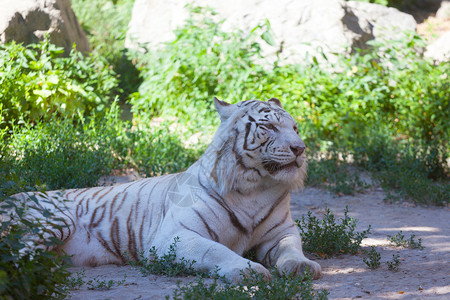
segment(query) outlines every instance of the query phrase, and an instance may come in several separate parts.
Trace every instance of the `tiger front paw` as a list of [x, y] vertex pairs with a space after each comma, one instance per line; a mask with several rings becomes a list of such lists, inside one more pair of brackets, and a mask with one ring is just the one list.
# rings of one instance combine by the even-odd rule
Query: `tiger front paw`
[[234, 283], [236, 283], [240, 282], [243, 278], [244, 277], [250, 277], [252, 273], [252, 270], [256, 272], [263, 275], [263, 279], [266, 281], [270, 281], [271, 277], [271, 275], [269, 271], [262, 265], [258, 263], [252, 262], [245, 267], [243, 267], [231, 266], [225, 269], [219, 270], [219, 274], [224, 275], [226, 279]]
[[287, 259], [283, 261], [280, 265], [277, 265], [277, 270], [281, 273], [283, 272], [296, 275], [300, 275], [308, 271], [312, 273], [313, 279], [318, 279], [322, 276], [321, 267], [318, 263], [305, 258], [301, 260], [291, 259]]

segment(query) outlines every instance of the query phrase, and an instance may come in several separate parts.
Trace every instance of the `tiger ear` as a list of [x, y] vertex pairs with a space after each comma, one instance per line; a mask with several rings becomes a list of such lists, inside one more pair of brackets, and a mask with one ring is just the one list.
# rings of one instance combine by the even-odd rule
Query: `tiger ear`
[[220, 100], [215, 97], [214, 98], [214, 102], [216, 109], [220, 116], [221, 120], [222, 121], [223, 121], [229, 118], [234, 111], [235, 109], [234, 105], [228, 103], [224, 101]]
[[268, 102], [272, 103], [280, 107], [281, 109], [282, 107], [282, 105], [280, 100], [276, 98], [272, 98], [268, 100]]

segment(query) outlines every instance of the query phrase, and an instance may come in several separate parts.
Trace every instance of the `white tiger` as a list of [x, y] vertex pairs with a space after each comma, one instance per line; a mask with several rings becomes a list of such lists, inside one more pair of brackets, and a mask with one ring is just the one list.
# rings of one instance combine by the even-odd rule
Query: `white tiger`
[[[302, 187], [306, 175], [305, 146], [298, 133], [296, 122], [282, 107], [279, 99], [273, 98], [266, 102], [254, 100], [245, 101], [232, 105], [215, 98], [215, 105], [222, 121], [211, 144], [200, 159], [185, 172], [141, 180], [110, 187], [99, 187], [48, 192], [46, 197], [70, 200], [65, 202], [67, 207], [56, 212], [67, 225], [64, 229], [49, 231], [64, 243], [55, 250], [71, 255], [74, 266], [91, 266], [126, 263], [125, 252], [133, 259], [138, 260], [140, 251], [148, 254], [151, 247], [155, 246], [160, 255], [165, 253], [176, 237], [180, 237], [176, 249], [177, 257], [196, 261], [194, 267], [200, 271], [211, 271], [218, 267], [220, 274], [233, 281], [239, 280], [240, 276], [249, 266], [269, 279], [270, 274], [266, 267], [274, 266], [279, 270], [299, 274], [309, 267], [315, 279], [321, 277], [321, 268], [319, 264], [306, 258], [302, 251], [300, 235], [290, 213], [290, 190]], [[246, 259], [241, 255], [252, 249], [256, 254], [257, 263]], [[31, 194], [22, 193], [14, 197], [24, 199]]]

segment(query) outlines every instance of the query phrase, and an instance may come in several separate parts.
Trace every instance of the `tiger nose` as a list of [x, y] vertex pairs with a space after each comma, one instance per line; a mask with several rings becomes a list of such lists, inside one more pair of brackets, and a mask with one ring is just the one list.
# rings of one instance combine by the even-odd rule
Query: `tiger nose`
[[298, 156], [302, 154], [304, 152], [305, 148], [304, 146], [290, 146], [290, 148], [294, 155]]

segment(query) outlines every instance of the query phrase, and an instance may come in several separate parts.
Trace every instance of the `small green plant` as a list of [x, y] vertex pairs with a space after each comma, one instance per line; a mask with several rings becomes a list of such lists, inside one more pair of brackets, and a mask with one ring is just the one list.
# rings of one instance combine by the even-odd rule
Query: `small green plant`
[[83, 270], [79, 272], [76, 272], [74, 276], [73, 273], [71, 276], [67, 278], [66, 282], [64, 283], [65, 287], [69, 290], [76, 290], [86, 283], [86, 282], [84, 279], [86, 275], [85, 274], [85, 270]]
[[395, 272], [398, 271], [400, 263], [399, 256], [398, 254], [393, 254], [392, 259], [392, 261], [387, 261], [388, 269]]
[[412, 249], [420, 249], [420, 250], [424, 249], [424, 246], [422, 244], [422, 240], [420, 237], [416, 242], [414, 239], [415, 235], [413, 233], [408, 240], [408, 247]]
[[[270, 282], [265, 281], [262, 275], [250, 269], [248, 274], [242, 274], [242, 279], [240, 283], [236, 284], [229, 283], [222, 278], [213, 277], [213, 282], [208, 284], [205, 279], [200, 277], [196, 280], [183, 286], [178, 285], [178, 289], [173, 292], [173, 300], [190, 299], [228, 299], [232, 300], [237, 299], [310, 299], [327, 299], [328, 292], [326, 290], [314, 291], [312, 284], [312, 278], [311, 274], [307, 273], [301, 276], [296, 276], [285, 274], [279, 275], [275, 269], [271, 269], [272, 277]], [[171, 299], [167, 295], [165, 299]]]
[[334, 254], [352, 253], [353, 254], [357, 252], [363, 239], [370, 233], [371, 226], [369, 225], [368, 229], [361, 232], [356, 232], [356, 224], [357, 220], [348, 216], [348, 206], [345, 207], [344, 214], [344, 218], [341, 219], [340, 225], [336, 219], [333, 212], [327, 208], [323, 219], [321, 220], [314, 216], [309, 211], [306, 218], [305, 216], [295, 221], [300, 229], [300, 233], [302, 237], [303, 247], [306, 251], [318, 253], [321, 257], [327, 257]]
[[113, 280], [105, 281], [107, 280], [102, 280], [98, 278], [95, 278], [86, 282], [87, 288], [90, 290], [108, 290], [114, 287], [120, 286], [124, 284], [126, 280], [126, 275], [125, 273], [124, 278], [124, 279], [119, 281]]
[[87, 281], [85, 279], [85, 270], [75, 273], [75, 275], [70, 276], [63, 285], [69, 293], [72, 290], [76, 290], [81, 288], [81, 286], [86, 285], [89, 290], [108, 290], [114, 287], [123, 285], [126, 281], [126, 274], [124, 275], [124, 279], [119, 281], [113, 280], [105, 281], [107, 280], [102, 280], [97, 277]]
[[176, 257], [176, 245], [180, 239], [178, 237], [174, 238], [174, 242], [170, 245], [167, 253], [161, 256], [158, 255], [155, 247], [152, 247], [149, 251], [149, 255], [144, 255], [144, 252], [139, 253], [139, 261], [128, 260], [130, 265], [138, 268], [143, 275], [146, 276], [150, 274], [172, 276], [185, 276], [196, 275], [201, 274], [193, 268], [195, 261], [190, 261], [185, 259], [184, 257], [180, 259]]
[[364, 257], [363, 260], [367, 266], [371, 269], [376, 269], [380, 267], [380, 265], [381, 255], [376, 251], [374, 246], [371, 246], [371, 250], [367, 252], [367, 257]]
[[398, 247], [404, 247], [414, 249], [419, 249], [421, 250], [425, 248], [422, 244], [422, 240], [420, 237], [417, 241], [413, 238], [415, 238], [415, 234], [412, 234], [407, 240], [405, 237], [402, 232], [403, 231], [399, 231], [398, 233], [393, 236], [389, 237], [388, 236], [388, 240]]

